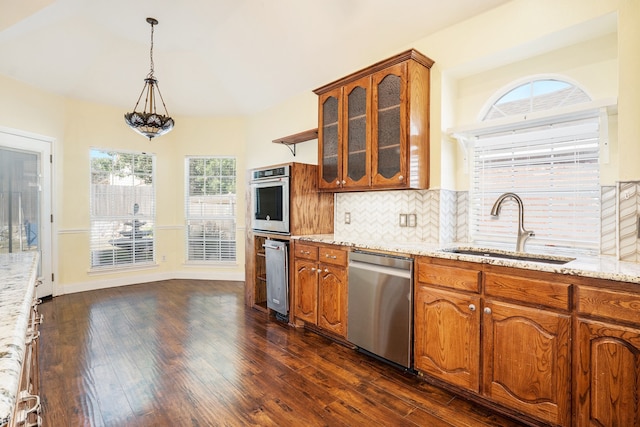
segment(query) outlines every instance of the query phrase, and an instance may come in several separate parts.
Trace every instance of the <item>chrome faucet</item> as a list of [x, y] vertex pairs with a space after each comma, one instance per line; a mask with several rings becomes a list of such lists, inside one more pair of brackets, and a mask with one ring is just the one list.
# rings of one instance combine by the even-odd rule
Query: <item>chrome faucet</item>
[[535, 235], [533, 231], [529, 231], [524, 228], [524, 206], [520, 197], [516, 194], [512, 192], [508, 192], [501, 195], [495, 202], [491, 210], [491, 216], [498, 217], [501, 209], [502, 203], [507, 199], [512, 199], [518, 204], [518, 230], [516, 246], [516, 252], [524, 252], [525, 243], [528, 238]]

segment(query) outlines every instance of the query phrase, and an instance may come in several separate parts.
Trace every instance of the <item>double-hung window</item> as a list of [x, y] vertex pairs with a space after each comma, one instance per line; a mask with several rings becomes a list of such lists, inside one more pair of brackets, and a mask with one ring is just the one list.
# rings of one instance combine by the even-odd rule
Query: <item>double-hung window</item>
[[185, 202], [186, 234], [186, 248], [187, 262], [236, 262], [236, 158], [216, 156], [214, 157], [187, 157], [185, 164], [186, 175]]
[[90, 212], [91, 229], [90, 246], [92, 268], [114, 268], [154, 262], [155, 189], [154, 184], [155, 156], [151, 154], [92, 149], [90, 153], [91, 169]]

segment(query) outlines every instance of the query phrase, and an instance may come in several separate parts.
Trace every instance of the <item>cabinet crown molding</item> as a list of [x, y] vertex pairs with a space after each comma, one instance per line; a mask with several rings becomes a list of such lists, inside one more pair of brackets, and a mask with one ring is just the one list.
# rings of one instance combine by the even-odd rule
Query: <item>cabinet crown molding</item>
[[313, 90], [316, 95], [320, 95], [327, 92], [340, 87], [346, 84], [357, 80], [365, 76], [376, 72], [405, 61], [411, 59], [430, 69], [434, 62], [434, 61], [418, 51], [414, 49], [410, 49], [394, 56], [378, 62], [370, 66], [350, 74], [344, 77]]

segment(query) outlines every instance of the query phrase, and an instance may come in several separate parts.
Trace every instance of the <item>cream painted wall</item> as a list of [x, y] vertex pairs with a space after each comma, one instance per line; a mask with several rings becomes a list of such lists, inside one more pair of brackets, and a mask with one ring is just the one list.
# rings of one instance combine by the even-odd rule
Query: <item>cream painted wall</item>
[[[175, 277], [188, 278], [210, 278], [242, 280], [244, 276], [244, 193], [245, 147], [247, 125], [244, 118], [229, 117], [207, 118], [176, 118], [177, 125], [173, 132], [151, 142], [130, 130], [124, 123], [123, 112], [117, 108], [54, 96], [4, 77], [0, 77], [0, 126], [55, 138], [54, 147], [54, 251], [55, 295], [78, 291]], [[90, 184], [89, 153], [91, 148], [113, 149], [152, 153], [156, 155], [156, 203], [156, 251], [158, 264], [154, 267], [113, 272], [90, 272], [89, 245], [90, 234], [89, 199]], [[186, 264], [184, 254], [184, 159], [185, 155], [233, 155], [238, 159], [239, 183], [237, 244], [238, 262], [233, 265], [218, 267]], [[96, 125], [96, 117], [101, 118]]]
[[293, 162], [317, 164], [317, 139], [297, 144], [295, 157], [285, 146], [272, 143], [274, 139], [294, 134], [318, 127], [317, 96], [310, 90], [252, 117], [248, 120], [247, 137], [246, 163], [248, 169], [282, 163]]
[[[459, 149], [445, 134], [446, 128], [475, 121], [484, 99], [514, 79], [533, 73], [529, 66], [537, 72], [568, 72], [578, 81], [587, 81], [587, 89], [595, 98], [611, 95], [619, 99], [620, 112], [619, 129], [613, 129], [612, 137], [620, 133], [621, 147], [611, 147], [612, 158], [618, 152], [639, 152], [640, 121], [631, 118], [640, 116], [640, 96], [636, 96], [640, 86], [639, 56], [640, 40], [636, 23], [640, 21], [639, 2], [635, 0], [516, 0], [407, 45], [400, 46], [393, 52], [380, 52], [380, 60], [412, 46], [434, 60], [431, 79], [431, 184], [433, 188], [461, 189], [466, 187], [466, 178], [462, 172]], [[289, 161], [290, 155], [277, 155], [265, 145], [272, 135], [292, 133], [303, 130], [308, 126], [316, 126], [317, 107], [310, 87], [309, 92], [250, 118], [247, 144], [248, 166], [253, 166]], [[630, 159], [606, 172], [607, 182], [627, 176], [639, 177]], [[460, 93], [459, 82], [466, 79], [468, 93]], [[471, 91], [469, 85], [475, 77], [479, 85]], [[622, 63], [636, 72], [622, 71]], [[562, 57], [567, 51], [579, 58]], [[617, 28], [617, 36], [611, 33], [611, 27]], [[618, 91], [618, 83], [626, 88]], [[618, 22], [618, 13], [625, 15]], [[482, 83], [482, 77], [490, 79]], [[297, 127], [292, 123], [298, 119]]]
[[[58, 261], [56, 275], [60, 293], [169, 277], [177, 274], [194, 277], [242, 277], [244, 197], [239, 197], [238, 266], [216, 269], [185, 266], [183, 254], [183, 183], [185, 155], [216, 154], [237, 155], [240, 178], [248, 168], [293, 161], [317, 163], [317, 141], [298, 144], [295, 158], [286, 147], [271, 143], [273, 139], [317, 127], [317, 97], [309, 90], [265, 111], [246, 118], [177, 118], [176, 130], [151, 143], [129, 130], [124, 124], [121, 110], [51, 95], [5, 77], [0, 77], [0, 126], [54, 137], [54, 212], [56, 217], [54, 243]], [[636, 0], [515, 0], [502, 6], [392, 51], [380, 51], [381, 60], [412, 46], [436, 61], [432, 70], [431, 183], [434, 188], [456, 188], [462, 179], [457, 175], [456, 146], [447, 139], [444, 130], [476, 116], [483, 95], [493, 93], [519, 70], [529, 72], [529, 65], [542, 71], [545, 60], [551, 62], [556, 71], [570, 72], [579, 80], [589, 80], [588, 89], [595, 95], [616, 92], [619, 107], [613, 137], [618, 136], [618, 146], [613, 148], [610, 156], [620, 158], [618, 168], [610, 173], [612, 179], [639, 179], [640, 170], [635, 163], [640, 156], [640, 27], [640, 2]], [[90, 147], [125, 149], [152, 152], [157, 155], [158, 184], [157, 251], [168, 259], [152, 269], [109, 274], [88, 273], [89, 183], [88, 160]], [[617, 23], [617, 58], [610, 40], [605, 35], [591, 46], [582, 43], [603, 31], [613, 18]], [[585, 62], [575, 62], [558, 54], [565, 48], [577, 51]], [[594, 45], [602, 55], [591, 62], [585, 60]], [[600, 72], [608, 76], [607, 81], [589, 78]], [[491, 85], [484, 86], [481, 75], [491, 78]], [[237, 193], [242, 195], [246, 188], [241, 181]], [[92, 117], [101, 116], [98, 126]]]

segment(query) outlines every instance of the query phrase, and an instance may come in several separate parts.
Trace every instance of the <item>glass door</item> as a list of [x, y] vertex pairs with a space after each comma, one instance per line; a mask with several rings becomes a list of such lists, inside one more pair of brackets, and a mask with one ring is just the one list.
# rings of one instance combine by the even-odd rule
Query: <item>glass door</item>
[[40, 262], [38, 275], [42, 282], [38, 289], [38, 298], [52, 294], [51, 241], [51, 221], [50, 150], [50, 142], [22, 136], [0, 130], [0, 254], [34, 251], [40, 253]]

